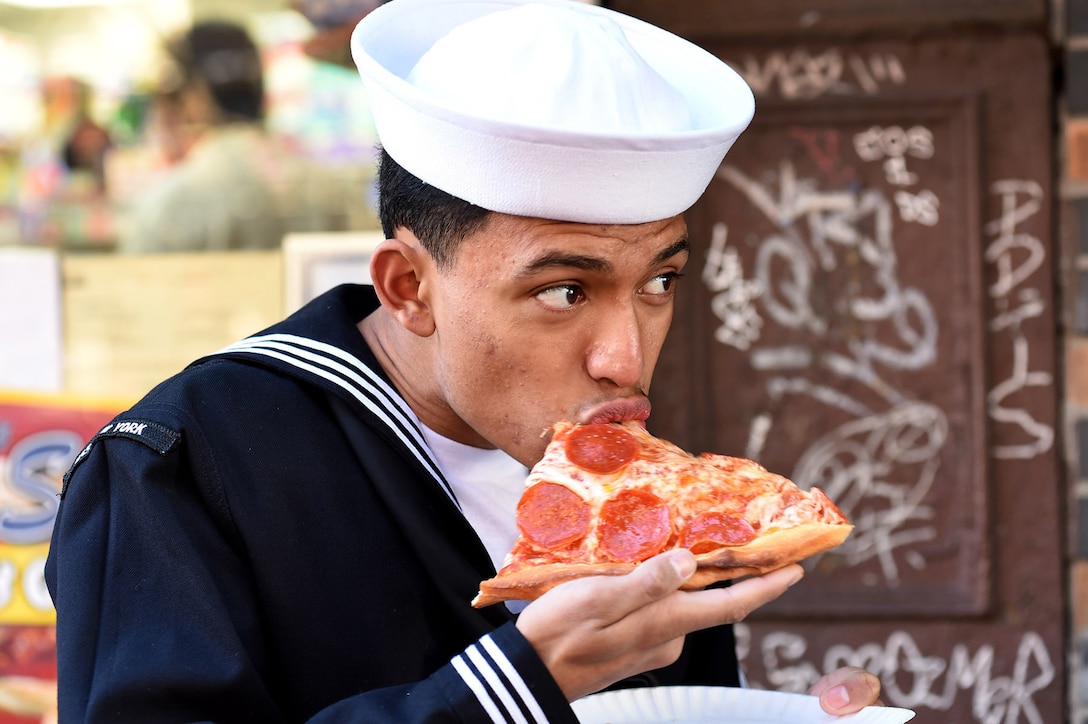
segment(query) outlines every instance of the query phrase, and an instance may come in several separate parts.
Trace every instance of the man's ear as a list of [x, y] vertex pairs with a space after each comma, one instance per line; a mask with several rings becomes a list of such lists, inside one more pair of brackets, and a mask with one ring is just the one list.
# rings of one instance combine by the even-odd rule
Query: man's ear
[[385, 240], [376, 247], [372, 254], [370, 264], [371, 281], [383, 306], [404, 328], [421, 337], [427, 337], [434, 333], [435, 327], [433, 316], [427, 303], [420, 297], [420, 288], [426, 277], [435, 273], [434, 265], [426, 251], [419, 246], [395, 238]]

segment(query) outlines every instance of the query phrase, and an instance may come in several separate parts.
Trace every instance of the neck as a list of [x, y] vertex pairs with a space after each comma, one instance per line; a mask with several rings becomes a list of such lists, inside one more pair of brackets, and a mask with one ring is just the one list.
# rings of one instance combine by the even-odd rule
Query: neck
[[435, 336], [421, 337], [407, 330], [381, 306], [357, 324], [359, 329], [378, 362], [405, 401], [423, 424], [442, 436], [463, 444], [484, 448], [493, 447], [462, 420], [449, 405], [442, 391], [439, 372], [436, 362]]

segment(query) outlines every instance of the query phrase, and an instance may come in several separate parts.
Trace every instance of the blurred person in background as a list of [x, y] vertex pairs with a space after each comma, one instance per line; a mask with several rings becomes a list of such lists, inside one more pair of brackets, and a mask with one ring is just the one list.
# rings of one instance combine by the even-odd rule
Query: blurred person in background
[[100, 193], [105, 191], [104, 159], [113, 144], [108, 131], [94, 120], [91, 113], [92, 89], [87, 83], [73, 78], [56, 78], [46, 82], [45, 92], [47, 105], [51, 103], [50, 99], [59, 94], [71, 97], [63, 104], [69, 108], [60, 145], [60, 154], [64, 164], [70, 173], [86, 172], [93, 180], [95, 189]]
[[[329, 179], [322, 179], [313, 166], [287, 153], [270, 138], [264, 127], [265, 103], [264, 82], [260, 51], [244, 28], [226, 21], [200, 21], [167, 48], [176, 77], [167, 82], [156, 105], [171, 110], [176, 120], [171, 126], [178, 136], [170, 139], [180, 159], [161, 179], [133, 199], [121, 223], [117, 249], [122, 252], [172, 252], [278, 248], [286, 232], [296, 230], [330, 230], [342, 227], [343, 202]], [[304, 194], [304, 199], [325, 198], [326, 209], [300, 208], [298, 188], [313, 188], [314, 183], [328, 183], [329, 194]], [[306, 218], [304, 228], [298, 229], [297, 218]]]
[[[108, 235], [108, 219], [94, 212], [104, 208], [106, 196], [105, 160], [114, 144], [109, 132], [92, 117], [94, 90], [87, 81], [72, 76], [61, 75], [44, 78], [40, 87], [43, 118], [40, 130], [22, 142], [11, 162], [10, 173], [13, 180], [13, 202], [19, 218], [18, 242], [45, 245], [64, 245], [77, 236]], [[3, 174], [0, 168], [0, 186]]]

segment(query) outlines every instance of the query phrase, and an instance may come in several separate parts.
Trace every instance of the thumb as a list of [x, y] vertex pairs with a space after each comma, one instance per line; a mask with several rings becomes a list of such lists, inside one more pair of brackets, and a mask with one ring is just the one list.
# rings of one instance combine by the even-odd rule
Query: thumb
[[685, 549], [676, 549], [662, 553], [643, 562], [629, 575], [619, 578], [635, 590], [630, 599], [635, 609], [673, 593], [696, 572], [696, 561], [692, 553]]

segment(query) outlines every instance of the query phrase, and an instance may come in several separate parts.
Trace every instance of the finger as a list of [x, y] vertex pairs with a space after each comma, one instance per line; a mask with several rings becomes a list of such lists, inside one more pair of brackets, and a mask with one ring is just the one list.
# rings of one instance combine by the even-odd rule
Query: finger
[[604, 590], [600, 591], [601, 600], [614, 604], [609, 613], [618, 618], [658, 601], [677, 591], [682, 584], [689, 579], [696, 569], [695, 557], [687, 549], [675, 549], [658, 555], [643, 562], [627, 575], [600, 578], [598, 583]]
[[692, 553], [685, 549], [675, 549], [649, 559], [636, 568], [629, 577], [632, 584], [640, 587], [647, 603], [660, 599], [675, 591], [696, 572], [696, 562]]
[[654, 615], [640, 624], [647, 635], [660, 640], [686, 635], [691, 632], [719, 625], [736, 623], [744, 619], [753, 611], [778, 597], [803, 577], [804, 570], [799, 566], [789, 566], [763, 575], [745, 579], [725, 588], [717, 588], [698, 591], [682, 591], [663, 600], [656, 606]]
[[688, 593], [680, 604], [683, 611], [682, 624], [690, 631], [717, 625], [740, 622], [755, 610], [780, 596], [803, 577], [804, 571], [801, 566], [793, 564], [759, 576], [749, 577], [724, 588], [715, 588]]
[[684, 549], [676, 549], [658, 555], [642, 563], [626, 575], [602, 576], [591, 576], [570, 581], [557, 586], [529, 605], [523, 612], [521, 618], [531, 610], [533, 615], [542, 615], [541, 611], [548, 603], [557, 599], [564, 599], [577, 608], [581, 621], [593, 621], [606, 626], [623, 619], [632, 613], [673, 593], [694, 573], [696, 566], [693, 554]]
[[878, 677], [858, 667], [843, 667], [823, 677], [815, 683], [810, 690], [811, 694], [819, 696], [822, 709], [828, 713], [840, 715], [856, 712], [867, 706], [874, 705], [881, 706], [880, 696], [881, 685]]

